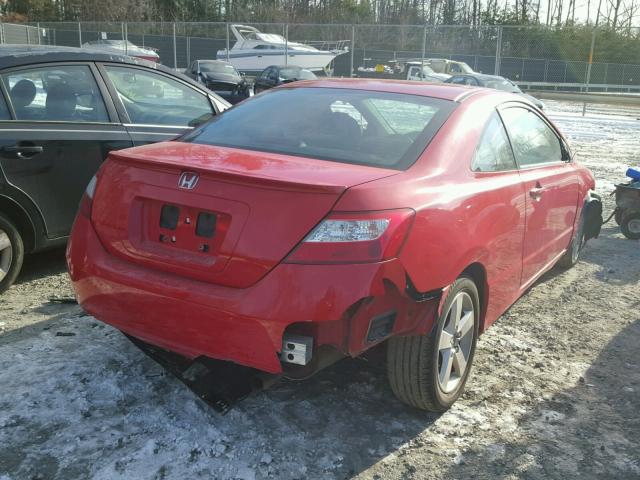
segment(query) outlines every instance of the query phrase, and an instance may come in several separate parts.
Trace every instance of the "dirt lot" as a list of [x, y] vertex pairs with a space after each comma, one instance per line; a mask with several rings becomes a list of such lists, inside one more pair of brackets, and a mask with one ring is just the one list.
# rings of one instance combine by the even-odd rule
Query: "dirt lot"
[[[589, 244], [579, 265], [568, 271], [555, 270], [546, 275], [482, 337], [465, 397], [443, 416], [432, 415], [409, 409], [393, 399], [380, 362], [359, 360], [344, 361], [303, 383], [284, 382], [243, 402], [224, 417], [214, 412], [115, 331], [82, 313], [78, 306], [49, 303], [49, 297], [71, 295], [60, 250], [30, 257], [19, 283], [0, 299], [0, 479], [99, 479], [228, 478], [485, 479], [640, 479], [640, 243], [625, 239], [613, 223], [605, 227], [601, 238]], [[581, 159], [595, 171], [601, 194], [607, 194], [615, 182], [622, 180], [626, 166], [640, 163], [640, 113], [626, 119], [609, 117], [578, 118], [579, 107], [549, 102], [559, 125], [568, 133]]]

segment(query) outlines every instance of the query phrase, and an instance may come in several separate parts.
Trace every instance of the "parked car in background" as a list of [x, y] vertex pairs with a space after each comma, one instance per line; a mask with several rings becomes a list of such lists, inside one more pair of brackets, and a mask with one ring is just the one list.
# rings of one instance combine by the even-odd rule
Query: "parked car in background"
[[294, 82], [300, 80], [310, 80], [318, 78], [313, 72], [294, 65], [275, 65], [268, 67], [257, 76], [254, 83], [254, 92], [257, 94], [265, 90], [287, 83]]
[[499, 90], [517, 94], [526, 98], [540, 109], [544, 109], [544, 103], [540, 100], [530, 95], [523, 92], [515, 83], [510, 80], [500, 76], [473, 73], [473, 74], [456, 75], [447, 80], [446, 83], [462, 85], [477, 86]]
[[0, 46], [0, 259], [0, 292], [6, 290], [14, 281], [20, 270], [24, 254], [65, 244], [83, 191], [110, 151], [172, 138], [218, 114], [229, 106], [227, 102], [211, 93], [199, 84], [158, 64], [102, 51], [66, 47], [22, 46]]
[[386, 340], [387, 366], [391, 387], [399, 398], [414, 407], [444, 411], [460, 396], [469, 374], [478, 337], [545, 272], [557, 263], [565, 267], [575, 264], [594, 216], [585, 214], [599, 205], [591, 172], [575, 161], [565, 138], [540, 111], [513, 94], [494, 90], [397, 81], [328, 79], [293, 83], [255, 97], [173, 141], [112, 153], [85, 193], [66, 256], [77, 299], [88, 313], [133, 337], [192, 359], [206, 357], [229, 361], [276, 375], [304, 378], [343, 356], [356, 356]]
[[242, 76], [233, 65], [227, 62], [219, 60], [196, 60], [190, 65], [185, 74], [194, 80], [202, 84], [207, 88], [228, 101], [232, 103], [236, 103], [250, 96], [251, 89], [243, 74]]
[[401, 61], [397, 60], [382, 64], [378, 64], [374, 67], [359, 67], [355, 73], [357, 77], [362, 78], [391, 79], [399, 79], [428, 82], [442, 82], [450, 78], [450, 75], [436, 72], [425, 62], [419, 61]]
[[94, 50], [100, 50], [119, 55], [125, 55], [144, 60], [156, 63], [158, 63], [160, 58], [157, 52], [157, 49], [149, 47], [140, 47], [129, 41], [102, 39], [83, 43], [83, 48], [90, 48]]
[[407, 62], [405, 66], [406, 79], [414, 81], [433, 82], [443, 82], [450, 78], [450, 75], [445, 73], [437, 73], [429, 64], [416, 61], [411, 62]]
[[435, 72], [451, 75], [460, 74], [471, 73], [475, 73], [473, 69], [469, 65], [464, 62], [452, 60], [441, 58], [429, 58], [424, 60], [424, 63], [428, 64]]

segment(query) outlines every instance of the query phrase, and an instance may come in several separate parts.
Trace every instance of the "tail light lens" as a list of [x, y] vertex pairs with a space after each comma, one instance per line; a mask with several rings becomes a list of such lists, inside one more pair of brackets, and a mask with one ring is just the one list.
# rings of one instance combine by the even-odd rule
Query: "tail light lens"
[[361, 263], [381, 261], [396, 257], [400, 252], [413, 221], [415, 212], [410, 209], [370, 212], [336, 212], [331, 214], [318, 225], [296, 248], [286, 259], [286, 263], [326, 264], [331, 263]]
[[92, 204], [97, 184], [97, 177], [98, 176], [94, 175], [87, 186], [80, 202], [79, 209], [79, 214], [87, 218], [91, 217]]

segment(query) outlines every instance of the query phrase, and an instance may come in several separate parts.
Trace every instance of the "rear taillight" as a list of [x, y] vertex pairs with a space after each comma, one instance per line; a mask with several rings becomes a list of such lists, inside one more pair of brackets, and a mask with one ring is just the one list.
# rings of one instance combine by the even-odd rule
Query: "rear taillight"
[[87, 218], [91, 218], [92, 203], [96, 188], [97, 182], [97, 177], [98, 176], [94, 175], [87, 186], [80, 202], [79, 209], [79, 214]]
[[415, 211], [409, 209], [368, 212], [336, 212], [331, 214], [318, 225], [296, 248], [286, 259], [285, 263], [357, 263], [381, 261], [396, 257], [400, 251], [413, 221]]

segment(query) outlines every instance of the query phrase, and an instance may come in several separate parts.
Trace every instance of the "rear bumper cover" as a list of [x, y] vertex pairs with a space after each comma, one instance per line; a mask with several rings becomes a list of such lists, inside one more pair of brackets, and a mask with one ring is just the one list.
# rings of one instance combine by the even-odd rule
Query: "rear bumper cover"
[[371, 318], [389, 311], [395, 312], [396, 318], [393, 334], [423, 333], [431, 328], [438, 301], [416, 303], [405, 294], [406, 273], [398, 260], [370, 264], [348, 265], [314, 265], [280, 264], [254, 285], [245, 289], [232, 288], [195, 280], [151, 269], [127, 262], [111, 255], [103, 248], [89, 219], [79, 215], [74, 225], [67, 251], [67, 261], [72, 282], [79, 302], [86, 311], [98, 319], [142, 340], [191, 358], [202, 356], [230, 361], [272, 373], [280, 373], [282, 369], [278, 355], [285, 329], [295, 323], [313, 334], [316, 345], [330, 344], [347, 354], [356, 355], [370, 347], [366, 339]]

